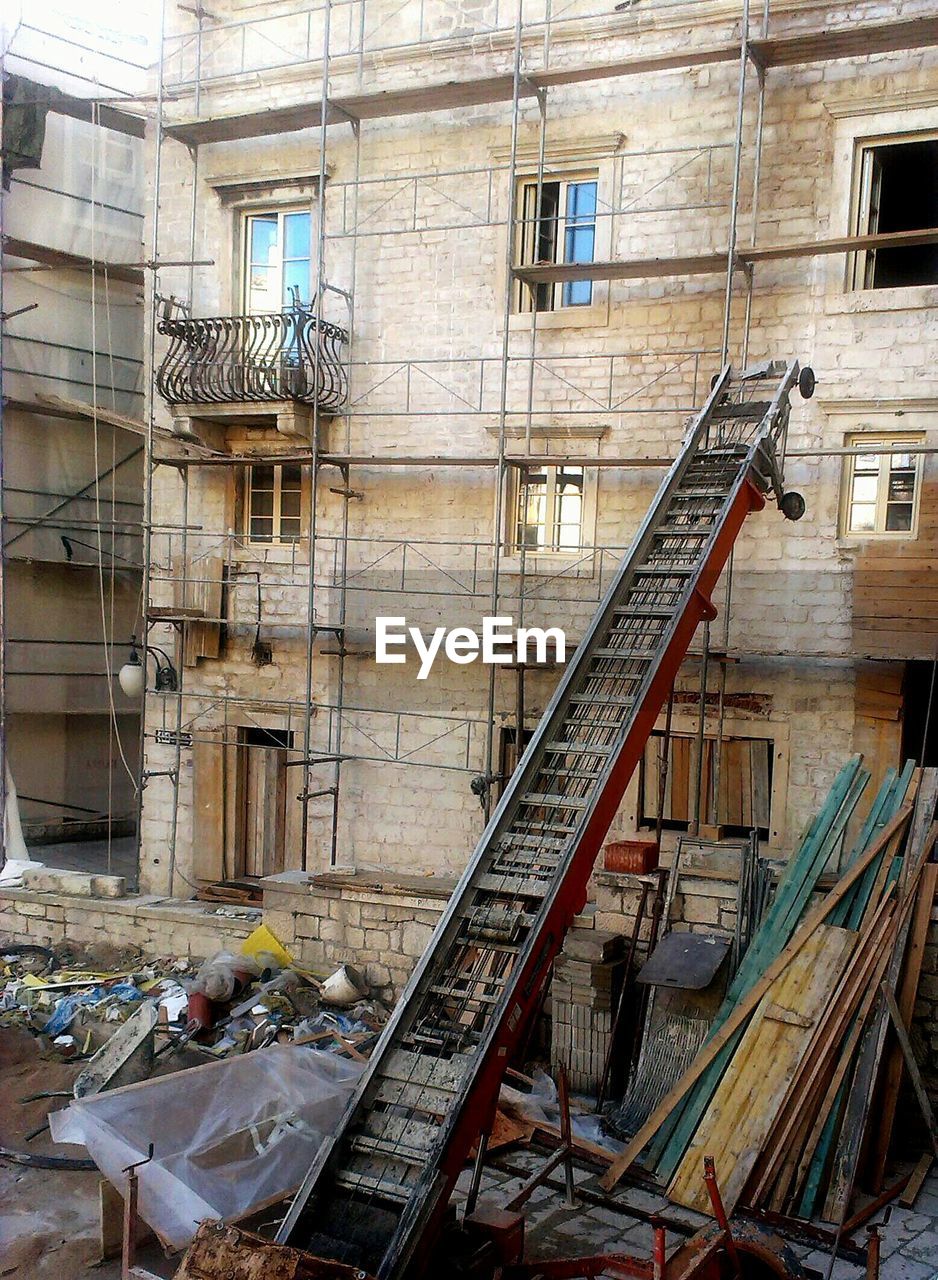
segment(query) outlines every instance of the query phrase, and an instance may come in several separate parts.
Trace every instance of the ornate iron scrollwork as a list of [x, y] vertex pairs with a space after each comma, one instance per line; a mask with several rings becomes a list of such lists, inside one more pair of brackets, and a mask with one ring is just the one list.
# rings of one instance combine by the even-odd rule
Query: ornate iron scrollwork
[[170, 404], [185, 403], [264, 402], [291, 400], [317, 405], [326, 412], [339, 411], [347, 397], [347, 374], [342, 359], [342, 347], [349, 335], [338, 326], [317, 318], [311, 310], [300, 308], [272, 314], [192, 319], [184, 316], [159, 320], [157, 330], [171, 341], [156, 378], [158, 392]]

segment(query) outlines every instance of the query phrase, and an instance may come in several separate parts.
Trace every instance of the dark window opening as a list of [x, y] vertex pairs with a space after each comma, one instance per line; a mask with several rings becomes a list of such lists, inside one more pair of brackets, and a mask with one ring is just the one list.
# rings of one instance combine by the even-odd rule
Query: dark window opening
[[921, 767], [938, 767], [938, 667], [933, 661], [907, 661], [903, 683], [902, 730], [902, 760], [914, 759]]
[[[884, 145], [866, 149], [863, 155], [860, 234], [882, 234], [938, 227], [938, 143], [937, 139]], [[866, 288], [892, 288], [938, 283], [938, 244], [892, 248], [881, 248], [867, 252], [859, 283]]]
[[282, 730], [257, 727], [242, 727], [239, 732], [239, 739], [242, 745], [254, 747], [278, 748], [288, 750], [293, 748], [294, 735], [293, 731]]
[[522, 752], [518, 753], [517, 742], [517, 731], [515, 726], [503, 726], [500, 731], [499, 752], [499, 779], [497, 787], [497, 793], [500, 797], [517, 766], [520, 757], [533, 735], [534, 729], [522, 729]]

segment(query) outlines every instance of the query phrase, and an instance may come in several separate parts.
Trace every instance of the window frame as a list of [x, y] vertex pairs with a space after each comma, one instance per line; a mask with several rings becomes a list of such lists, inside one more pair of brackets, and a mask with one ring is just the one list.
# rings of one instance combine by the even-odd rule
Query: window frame
[[[302, 464], [267, 463], [260, 457], [256, 463], [248, 464], [243, 468], [242, 481], [243, 535], [247, 545], [254, 548], [285, 548], [294, 549], [301, 545], [307, 533], [307, 498], [308, 488]], [[273, 471], [273, 497], [271, 518], [271, 537], [267, 539], [252, 536], [252, 496], [254, 492], [253, 475], [255, 467], [270, 467]], [[296, 465], [299, 470], [299, 517], [287, 516], [287, 520], [298, 518], [299, 526], [295, 537], [283, 538], [282, 527], [283, 465]]]
[[[546, 455], [543, 463], [531, 462], [512, 467], [509, 477], [509, 502], [507, 512], [506, 555], [519, 559], [523, 556], [529, 561], [535, 557], [561, 558], [568, 560], [580, 558], [594, 549], [585, 542], [585, 528], [593, 504], [596, 469], [581, 463], [570, 464]], [[519, 538], [521, 523], [521, 504], [525, 486], [523, 479], [525, 473], [536, 470], [543, 470], [549, 473], [545, 506], [545, 528], [557, 529], [557, 471], [565, 468], [578, 467], [582, 478], [580, 499], [579, 538], [576, 547], [555, 546], [553, 533], [550, 546], [531, 546], [522, 543]]]
[[[708, 713], [704, 736], [714, 738], [719, 734], [724, 739], [771, 739], [774, 745], [771, 781], [770, 814], [772, 825], [766, 847], [777, 852], [772, 855], [784, 859], [789, 856], [789, 781], [791, 754], [791, 722], [773, 713], [763, 718], [751, 719], [745, 714], [729, 708], [720, 727]], [[642, 784], [641, 769], [636, 767], [620, 812], [626, 814], [634, 832], [643, 830], [639, 825], [642, 798], [639, 788]], [[672, 735], [689, 736], [695, 740], [699, 733], [699, 714], [697, 706], [690, 713], [678, 704], [674, 709], [671, 727]], [[654, 731], [664, 734], [667, 727], [667, 716], [662, 712], [654, 726]], [[671, 837], [676, 834], [665, 829], [663, 847], [673, 847]]]
[[[285, 233], [285, 218], [291, 215], [305, 214], [309, 221], [309, 273], [307, 283], [307, 297], [300, 300], [308, 306], [312, 305], [314, 274], [313, 236], [314, 216], [312, 207], [307, 203], [282, 204], [253, 206], [239, 211], [240, 261], [239, 314], [247, 316], [280, 313], [290, 309], [290, 304], [283, 299], [283, 288], [286, 238]], [[252, 311], [249, 302], [251, 290], [251, 226], [254, 221], [277, 218], [279, 251], [276, 266], [276, 288], [271, 292], [281, 299], [275, 313], [268, 309]]]
[[[589, 262], [595, 263], [600, 234], [599, 212], [600, 172], [598, 168], [544, 173], [539, 183], [537, 175], [519, 174], [516, 179], [515, 206], [515, 220], [516, 251], [513, 256], [519, 265], [533, 265], [542, 260], [537, 256], [542, 224], [547, 219], [537, 216], [537, 191], [549, 185], [558, 185], [558, 198], [552, 249], [554, 263], [565, 263], [567, 238], [572, 227], [588, 225], [571, 219], [567, 211], [570, 187], [591, 182], [595, 188], [595, 204], [591, 223], [593, 231], [593, 255]], [[589, 281], [590, 295], [588, 300], [580, 302], [564, 301], [575, 282], [560, 282], [532, 287], [517, 279], [513, 283], [512, 314], [522, 316], [585, 312], [597, 305], [596, 280]], [[539, 289], [550, 290], [550, 306], [537, 307], [537, 298]], [[527, 211], [530, 200], [535, 216], [531, 217]]]
[[[685, 818], [673, 817], [674, 794], [665, 794], [665, 808], [672, 811], [662, 815], [662, 829], [679, 835], [691, 834], [694, 793], [691, 782], [696, 777], [699, 734], [696, 729], [675, 729], [673, 722], [670, 736], [665, 728], [654, 727], [648, 737], [639, 761], [635, 826], [638, 831], [654, 830], [657, 822], [657, 796], [647, 794], [651, 779], [649, 775], [649, 753], [652, 748], [659, 751], [668, 742], [668, 779], [674, 784], [674, 747], [677, 740], [687, 744], [689, 769], [687, 798], [689, 815]], [[720, 799], [712, 795], [704, 796], [700, 818], [701, 824], [732, 828], [737, 833], [729, 837], [737, 839], [748, 829], [757, 829], [761, 840], [769, 842], [778, 826], [778, 815], [773, 812], [773, 807], [778, 801], [775, 773], [781, 754], [775, 734], [760, 733], [758, 725], [750, 725], [744, 733], [720, 732], [718, 728], [707, 727], [704, 734], [705, 761], [709, 757], [709, 768], [713, 771], [717, 750], [721, 752], [721, 774], [730, 764], [726, 748], [728, 744], [763, 744], [767, 749], [766, 823], [747, 828], [746, 824], [728, 823], [726, 814], [720, 812]]]
[[[923, 472], [923, 455], [912, 451], [914, 481], [912, 494], [910, 528], [906, 530], [889, 530], [884, 527], [889, 504], [888, 494], [889, 460], [895, 454], [882, 452], [887, 449], [901, 450], [904, 445], [910, 450], [926, 441], [923, 432], [850, 432], [845, 438], [844, 447], [853, 449], [860, 445], [865, 446], [856, 453], [845, 457], [841, 480], [840, 517], [840, 538], [852, 541], [882, 541], [915, 540], [918, 534]], [[880, 459], [877, 475], [874, 528], [870, 530], [851, 529], [850, 523], [857, 458], [878, 454]]]
[[[859, 236], [877, 233], [874, 222], [878, 224], [880, 192], [874, 166], [874, 153], [883, 147], [928, 142], [938, 142], [938, 130], [931, 128], [886, 133], [879, 135], [854, 138], [853, 194], [851, 205], [851, 234]], [[882, 293], [894, 288], [935, 288], [935, 282], [923, 282], [915, 284], [874, 287], [872, 281], [875, 270], [877, 249], [864, 249], [848, 255], [846, 285], [848, 291]]]

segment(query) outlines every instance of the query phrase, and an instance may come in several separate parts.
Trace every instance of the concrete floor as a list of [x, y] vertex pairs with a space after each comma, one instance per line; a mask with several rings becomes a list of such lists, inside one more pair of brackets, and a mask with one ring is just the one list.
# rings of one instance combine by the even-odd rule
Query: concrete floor
[[136, 836], [125, 836], [111, 839], [109, 849], [107, 840], [74, 841], [48, 844], [29, 845], [30, 857], [50, 867], [101, 874], [111, 874], [125, 877], [129, 885], [137, 882]]

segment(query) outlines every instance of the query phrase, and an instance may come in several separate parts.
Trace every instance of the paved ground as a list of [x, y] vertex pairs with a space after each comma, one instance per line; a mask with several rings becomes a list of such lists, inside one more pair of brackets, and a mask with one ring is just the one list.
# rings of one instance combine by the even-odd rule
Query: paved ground
[[[42, 1172], [0, 1164], [0, 1275], [6, 1280], [119, 1280], [119, 1264], [97, 1262], [97, 1176], [93, 1174]], [[649, 1258], [653, 1233], [647, 1223], [628, 1216], [628, 1205], [645, 1212], [662, 1211], [694, 1228], [704, 1223], [702, 1216], [668, 1205], [663, 1198], [641, 1190], [627, 1189], [617, 1197], [623, 1209], [584, 1205], [568, 1208], [562, 1191], [539, 1187], [529, 1200], [526, 1215], [527, 1254], [532, 1260], [616, 1250]], [[938, 1175], [931, 1176], [913, 1212], [895, 1208], [883, 1232], [882, 1280], [930, 1280], [938, 1274]], [[519, 1188], [522, 1180], [488, 1170], [483, 1185], [483, 1198], [502, 1203]], [[162, 1277], [172, 1276], [179, 1259], [166, 1259], [153, 1244], [141, 1253], [139, 1262]], [[795, 1245], [795, 1251], [807, 1266], [826, 1276], [829, 1254]], [[833, 1280], [862, 1280], [864, 1269], [839, 1260], [833, 1270]], [[527, 1170], [536, 1168], [542, 1158], [526, 1151], [511, 1154], [511, 1163]], [[588, 1188], [596, 1174], [578, 1169], [577, 1183]], [[671, 1230], [668, 1234], [669, 1251], [683, 1238]]]
[[[648, 1258], [651, 1252], [652, 1230], [647, 1222], [628, 1216], [629, 1207], [641, 1213], [660, 1213], [685, 1224], [689, 1233], [707, 1222], [703, 1216], [669, 1203], [664, 1197], [638, 1188], [620, 1188], [615, 1196], [616, 1207], [581, 1205], [568, 1208], [562, 1190], [537, 1189], [528, 1202], [525, 1226], [528, 1258], [537, 1259], [622, 1250]], [[894, 1207], [882, 1229], [881, 1280], [938, 1280], [938, 1172], [931, 1173], [912, 1211]], [[481, 1195], [501, 1204], [517, 1191], [523, 1179], [488, 1170]], [[791, 1247], [805, 1266], [826, 1277], [830, 1261], [830, 1253], [795, 1243]], [[832, 1272], [832, 1280], [862, 1280], [865, 1268], [837, 1259]], [[544, 1157], [520, 1150], [506, 1158], [513, 1168], [532, 1171]], [[593, 1171], [576, 1169], [576, 1181], [587, 1193], [595, 1186], [596, 1176]], [[667, 1238], [669, 1251], [678, 1246], [683, 1236], [669, 1230]], [[865, 1233], [862, 1229], [854, 1239], [865, 1246]], [[872, 1220], [880, 1224], [886, 1215], [882, 1210]], [[469, 1181], [465, 1174], [460, 1184], [463, 1192]]]

